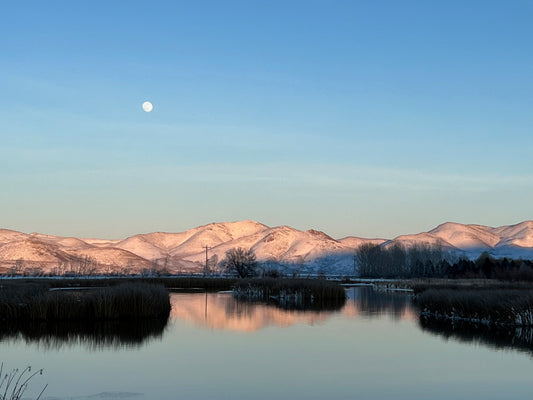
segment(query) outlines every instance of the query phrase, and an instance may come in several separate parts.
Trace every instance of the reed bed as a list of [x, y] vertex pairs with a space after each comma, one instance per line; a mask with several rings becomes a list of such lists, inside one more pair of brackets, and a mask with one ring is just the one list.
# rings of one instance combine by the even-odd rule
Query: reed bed
[[232, 291], [234, 297], [240, 300], [257, 301], [272, 303], [284, 308], [338, 309], [344, 305], [346, 298], [346, 294], [344, 288], [336, 282], [332, 282], [325, 280], [295, 279], [274, 279], [265, 278], [261, 279], [253, 279], [241, 281], [236, 284]]
[[410, 287], [416, 295], [418, 294], [431, 289], [467, 290], [512, 290], [510, 289], [522, 290], [533, 289], [533, 285], [529, 282], [509, 282], [485, 279], [458, 279], [454, 280], [446, 279], [433, 279], [429, 280], [421, 280], [403, 281], [406, 287]]
[[533, 326], [533, 291], [528, 290], [510, 289], [491, 290], [487, 289], [474, 290], [448, 289], [428, 289], [417, 296], [416, 302], [420, 308], [422, 316], [438, 319], [447, 319], [457, 321], [465, 321], [482, 324], [489, 326]]
[[46, 285], [31, 284], [25, 285], [10, 285], [0, 289], [0, 319], [7, 320], [89, 320], [112, 319], [155, 318], [168, 318], [170, 311], [170, 302], [168, 292], [164, 286], [141, 283], [126, 283], [111, 287], [100, 288], [84, 291], [50, 291]]
[[161, 285], [171, 289], [203, 289], [209, 291], [231, 290], [231, 289], [238, 279], [234, 278], [217, 278], [213, 277], [185, 276], [144, 277], [140, 276], [132, 277], [92, 277], [75, 277], [77, 278], [61, 277], [23, 278], [15, 280], [4, 279], [2, 282], [6, 287], [23, 283], [27, 286], [31, 284], [53, 288], [76, 287], [94, 287], [115, 286], [127, 283], [143, 283]]

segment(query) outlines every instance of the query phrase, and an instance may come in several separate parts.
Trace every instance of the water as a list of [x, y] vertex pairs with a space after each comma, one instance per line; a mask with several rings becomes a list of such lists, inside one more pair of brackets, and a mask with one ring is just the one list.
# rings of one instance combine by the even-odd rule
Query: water
[[76, 326], [4, 327], [0, 332], [0, 359], [9, 368], [31, 366], [45, 369], [44, 376], [35, 376], [27, 393], [30, 398], [48, 383], [44, 398], [52, 399], [364, 399], [530, 399], [533, 391], [533, 345], [515, 342], [514, 337], [493, 337], [465, 331], [457, 332], [445, 327], [422, 326], [405, 293], [380, 293], [368, 288], [350, 288], [347, 304], [337, 312], [306, 312], [281, 310], [273, 307], [235, 302], [228, 293], [172, 293], [173, 312], [168, 326], [139, 324], [127, 326]]

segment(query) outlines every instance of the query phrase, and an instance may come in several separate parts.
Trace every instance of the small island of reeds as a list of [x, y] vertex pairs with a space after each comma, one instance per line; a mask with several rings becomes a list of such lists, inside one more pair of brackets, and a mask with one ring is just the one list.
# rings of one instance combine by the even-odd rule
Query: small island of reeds
[[50, 290], [46, 285], [34, 284], [13, 284], [0, 287], [0, 320], [60, 321], [65, 320], [116, 320], [146, 318], [168, 318], [171, 306], [168, 291], [163, 285], [157, 285], [142, 283], [126, 283], [112, 286], [87, 290]]
[[322, 279], [288, 279], [262, 278], [260, 279], [247, 279], [236, 283], [233, 288], [232, 292], [234, 297], [239, 300], [250, 301], [258, 301], [276, 305], [283, 308], [306, 309], [337, 309], [343, 306], [346, 300], [346, 294], [344, 288], [337, 282], [333, 282]]

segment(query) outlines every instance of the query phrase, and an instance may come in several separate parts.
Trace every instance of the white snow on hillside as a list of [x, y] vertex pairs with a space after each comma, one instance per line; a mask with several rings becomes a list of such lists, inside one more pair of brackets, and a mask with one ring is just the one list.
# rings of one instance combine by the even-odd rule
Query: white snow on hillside
[[526, 221], [515, 225], [505, 226], [497, 228], [493, 228], [492, 232], [500, 237], [500, 242], [494, 247], [511, 246], [517, 246], [525, 248], [529, 248], [533, 247], [533, 221]]
[[58, 246], [64, 250], [79, 250], [83, 249], [92, 248], [93, 246], [80, 239], [76, 238], [68, 237], [59, 237], [53, 236], [55, 237], [40, 235], [38, 236], [33, 234], [32, 233], [31, 237], [44, 243], [49, 243], [54, 244]]
[[[120, 270], [126, 268], [131, 272], [138, 272], [151, 267], [151, 262], [131, 252], [117, 248], [96, 248], [92, 248], [84, 249], [71, 253], [81, 258], [88, 257], [92, 258], [99, 264], [103, 266], [109, 267], [113, 267]], [[109, 268], [105, 270], [110, 270]]]
[[82, 238], [84, 239], [79, 239], [90, 245], [98, 247], [104, 247], [113, 246], [120, 242], [121, 240], [98, 239], [91, 238]]
[[5, 261], [14, 261], [23, 260], [35, 263], [47, 263], [61, 261], [68, 259], [68, 254], [57, 245], [40, 241], [27, 236], [21, 240], [16, 240], [0, 245], [0, 260]]
[[[164, 257], [169, 251], [162, 245], [160, 240], [150, 240], [151, 238], [147, 235], [135, 235], [117, 243], [104, 247], [112, 247], [133, 253], [145, 259], [150, 260], [158, 259]], [[156, 238], [162, 235], [161, 234], [157, 234]]]
[[428, 232], [457, 248], [477, 248], [490, 249], [497, 245], [500, 240], [499, 236], [490, 232], [491, 228], [489, 227], [478, 225], [464, 225], [456, 223], [447, 222]]
[[454, 246], [437, 236], [430, 233], [425, 232], [417, 234], [405, 235], [399, 236], [392, 240], [383, 243], [383, 246], [390, 246], [395, 244], [399, 244], [403, 246], [408, 247], [418, 245], [441, 246], [443, 249], [448, 250], [454, 249]]
[[25, 234], [20, 232], [4, 229], [0, 229], [0, 244], [5, 243], [11, 242], [17, 240], [21, 240], [27, 238], [28, 235]]
[[339, 242], [348, 247], [353, 248], [357, 248], [361, 246], [363, 244], [370, 243], [374, 245], [378, 245], [382, 244], [388, 240], [386, 239], [377, 238], [373, 239], [369, 239], [351, 236], [349, 236], [338, 240]]

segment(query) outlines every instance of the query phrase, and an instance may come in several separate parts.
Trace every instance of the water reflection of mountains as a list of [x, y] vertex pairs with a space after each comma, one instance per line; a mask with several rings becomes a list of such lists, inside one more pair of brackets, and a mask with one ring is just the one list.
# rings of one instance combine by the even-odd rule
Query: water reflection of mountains
[[288, 310], [261, 303], [242, 302], [234, 299], [230, 293], [205, 293], [201, 294], [183, 293], [172, 293], [171, 298], [171, 318], [176, 321], [186, 321], [200, 327], [212, 330], [224, 330], [242, 332], [253, 332], [270, 326], [285, 327], [297, 324], [305, 324], [312, 325], [323, 321], [328, 318], [331, 312]]
[[480, 324], [475, 324], [459, 321], [438, 320], [431, 318], [420, 317], [419, 325], [423, 331], [442, 337], [446, 340], [451, 339], [460, 342], [472, 344], [480, 344], [496, 350], [503, 350], [507, 349], [521, 351], [533, 356], [533, 327], [501, 327], [495, 328]]
[[171, 315], [174, 320], [184, 320], [198, 326], [213, 330], [225, 330], [245, 332], [253, 332], [270, 326], [287, 327], [299, 324], [312, 325], [325, 322], [331, 315], [339, 314], [350, 317], [366, 316], [372, 318], [387, 314], [396, 319], [404, 318], [411, 319], [415, 317], [410, 304], [410, 297], [402, 293], [393, 293], [375, 292], [372, 288], [360, 287], [347, 289], [348, 298], [343, 308], [335, 311], [329, 309], [319, 310], [304, 310], [286, 309], [270, 304], [245, 302], [236, 300], [228, 293], [210, 293], [204, 294], [194, 293], [174, 293], [171, 297], [172, 308]]
[[161, 338], [167, 325], [168, 319], [148, 320], [102, 321], [50, 322], [32, 322], [4, 321], [0, 327], [0, 341], [22, 341], [28, 344], [35, 344], [46, 349], [55, 350], [65, 347], [83, 346], [92, 350], [138, 348], [152, 340]]

